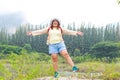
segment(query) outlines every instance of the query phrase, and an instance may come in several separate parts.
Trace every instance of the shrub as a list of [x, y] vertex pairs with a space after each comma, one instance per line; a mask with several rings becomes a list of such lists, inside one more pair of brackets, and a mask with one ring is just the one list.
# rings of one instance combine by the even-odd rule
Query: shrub
[[76, 56], [80, 56], [81, 54], [80, 55], [80, 50], [76, 48], [74, 52], [75, 57]]
[[27, 52], [32, 52], [32, 48], [30, 44], [25, 44], [23, 48], [27, 50]]
[[87, 54], [85, 55], [73, 57], [72, 58], [75, 63], [87, 62], [88, 61], [92, 61], [96, 58], [94, 58], [89, 54]]
[[8, 54], [13, 53], [20, 54], [23, 50], [23, 48], [17, 46], [5, 45], [0, 45], [0, 52], [5, 53], [3, 54]]
[[91, 48], [91, 49], [89, 53], [93, 55], [98, 58], [108, 57], [109, 58], [113, 58], [120, 57], [120, 45], [117, 44], [120, 44], [120, 43], [112, 42], [100, 42], [96, 44]]

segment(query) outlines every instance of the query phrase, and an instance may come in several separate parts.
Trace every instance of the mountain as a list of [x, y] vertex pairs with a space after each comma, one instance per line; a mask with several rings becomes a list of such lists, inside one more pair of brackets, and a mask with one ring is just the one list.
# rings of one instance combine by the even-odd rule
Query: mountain
[[25, 18], [25, 15], [21, 12], [16, 12], [12, 13], [8, 13], [0, 14], [0, 28], [4, 27], [5, 28], [9, 31], [7, 32], [11, 32], [16, 31], [14, 30], [22, 24], [26, 23], [27, 22]]

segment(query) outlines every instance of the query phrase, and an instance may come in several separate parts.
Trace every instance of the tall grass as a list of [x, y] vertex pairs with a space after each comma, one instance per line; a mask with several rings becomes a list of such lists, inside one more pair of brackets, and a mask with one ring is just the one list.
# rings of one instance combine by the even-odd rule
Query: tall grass
[[[2, 58], [0, 61], [0, 80], [31, 80], [35, 78], [45, 76], [49, 76], [53, 75], [53, 68], [51, 63], [50, 56], [39, 53], [35, 53], [27, 54], [25, 53], [21, 55], [17, 55], [13, 53], [12, 54], [4, 55], [5, 56], [3, 60]], [[41, 56], [44, 57], [42, 60]], [[1, 56], [3, 56], [2, 53]]]
[[[30, 80], [41, 77], [49, 76], [53, 76], [54, 72], [50, 56], [45, 54], [46, 53], [39, 53], [33, 52], [33, 53], [26, 54], [28, 53], [23, 53], [19, 55], [13, 53], [5, 55], [1, 53], [0, 56], [0, 80]], [[72, 57], [72, 58], [75, 63], [75, 65], [79, 67], [80, 69], [80, 73], [84, 73], [88, 74], [93, 73], [99, 73], [103, 74], [99, 77], [94, 76], [92, 77], [99, 78], [106, 80], [119, 80], [120, 78], [120, 63], [119, 58], [115, 59], [110, 63], [107, 63], [106, 60], [102, 59], [98, 59], [90, 57], [90, 55], [88, 55], [84, 56]], [[66, 61], [63, 57], [59, 57], [59, 70], [63, 71], [72, 71], [70, 66], [68, 65]], [[86, 76], [86, 78], [90, 78], [90, 76]], [[82, 77], [77, 76], [80, 78]]]

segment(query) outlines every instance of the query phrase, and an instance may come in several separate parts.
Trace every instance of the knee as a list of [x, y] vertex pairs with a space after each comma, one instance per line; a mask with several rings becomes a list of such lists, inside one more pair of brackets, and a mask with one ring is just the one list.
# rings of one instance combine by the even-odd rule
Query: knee
[[56, 56], [52, 56], [52, 58], [53, 62], [57, 62], [58, 61], [58, 57]]
[[64, 56], [66, 58], [70, 57], [68, 53], [65, 53]]

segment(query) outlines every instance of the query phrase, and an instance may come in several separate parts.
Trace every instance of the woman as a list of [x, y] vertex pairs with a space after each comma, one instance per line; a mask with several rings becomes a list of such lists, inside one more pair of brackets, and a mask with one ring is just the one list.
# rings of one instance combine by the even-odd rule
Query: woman
[[54, 76], [54, 77], [58, 77], [59, 73], [58, 72], [58, 53], [59, 53], [65, 58], [72, 68], [73, 72], [75, 72], [79, 70], [80, 69], [76, 67], [73, 62], [70, 56], [69, 55], [64, 42], [62, 35], [65, 34], [72, 35], [76, 35], [74, 36], [81, 35], [82, 37], [83, 33], [84, 32], [74, 31], [62, 28], [60, 25], [60, 23], [57, 19], [53, 19], [51, 22], [51, 23], [50, 27], [45, 28], [41, 30], [39, 30], [28, 32], [28, 35], [32, 35], [33, 36], [37, 35], [48, 34], [47, 43], [49, 46], [49, 54], [51, 54], [53, 65], [55, 71]]

